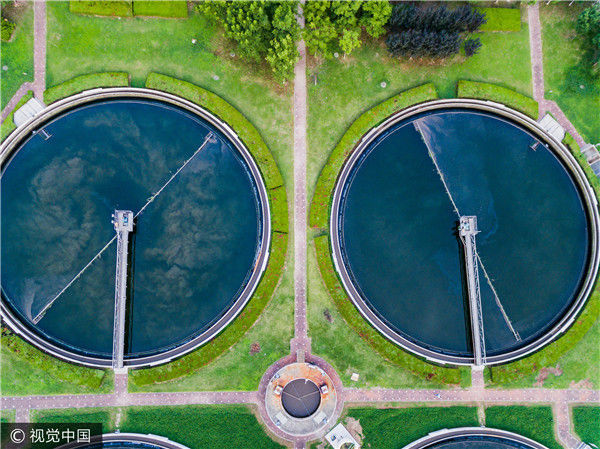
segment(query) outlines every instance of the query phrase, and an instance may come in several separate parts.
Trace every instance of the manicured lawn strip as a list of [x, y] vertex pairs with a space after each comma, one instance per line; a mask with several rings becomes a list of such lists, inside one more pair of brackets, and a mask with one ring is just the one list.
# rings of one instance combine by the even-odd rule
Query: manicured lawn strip
[[556, 440], [554, 434], [554, 421], [551, 407], [545, 406], [494, 406], [486, 408], [486, 427], [496, 428], [513, 432], [522, 435], [540, 443], [551, 449], [562, 449], [562, 447]]
[[231, 126], [246, 145], [258, 164], [268, 189], [276, 188], [283, 185], [283, 180], [272, 155], [258, 131], [237, 109], [214, 93], [188, 82], [157, 73], [152, 73], [147, 77], [146, 87], [174, 94], [187, 99], [200, 105], [208, 110]]
[[576, 23], [578, 14], [589, 5], [585, 2], [577, 2], [573, 4], [560, 2], [553, 2], [549, 5], [540, 2], [540, 17], [542, 28], [545, 92], [545, 98], [556, 101], [560, 107], [582, 136], [586, 142], [600, 143], [600, 115], [598, 111], [600, 107], [600, 81], [582, 78], [576, 75], [581, 52], [580, 47], [581, 38], [576, 34]]
[[457, 86], [457, 96], [464, 98], [472, 98], [484, 100], [489, 100], [501, 103], [520, 111], [537, 121], [538, 115], [538, 103], [533, 99], [520, 93], [508, 88], [494, 84], [464, 80], [459, 80]]
[[355, 147], [365, 133], [382, 122], [392, 114], [406, 107], [438, 98], [437, 92], [432, 82], [401, 93], [368, 110], [352, 123], [333, 150], [326, 164], [322, 169], [318, 179], [310, 210], [310, 226], [317, 229], [327, 229], [333, 190], [339, 173], [345, 160]]
[[562, 143], [566, 145], [577, 160], [581, 167], [585, 173], [587, 178], [595, 192], [597, 197], [600, 198], [600, 181], [591, 168], [585, 157], [581, 152], [581, 150], [579, 146], [573, 137], [569, 133], [565, 133], [565, 136]]
[[504, 32], [513, 32], [521, 30], [521, 10], [518, 8], [503, 8], [490, 7], [486, 8], [478, 8], [478, 10], [486, 14], [487, 22], [479, 30], [483, 32], [497, 31]]
[[13, 120], [14, 112], [26, 103], [30, 99], [34, 96], [32, 91], [28, 91], [17, 104], [14, 109], [10, 113], [2, 123], [0, 129], [0, 141], [3, 141], [13, 130], [17, 128]]
[[112, 16], [129, 17], [133, 15], [132, 0], [119, 0], [97, 1], [73, 0], [69, 0], [69, 6], [70, 12], [77, 14], [81, 14], [107, 16]]
[[15, 421], [16, 410], [12, 409], [7, 409], [9, 410], [0, 410], [0, 422], [6, 423], [10, 423]]
[[167, 0], [157, 1], [155, 0], [151, 1], [133, 0], [133, 15], [138, 16], [165, 17], [174, 18], [186, 18], [188, 15], [187, 2], [184, 0]]
[[6, 65], [7, 70], [2, 70], [0, 75], [1, 79], [0, 87], [1, 97], [1, 105], [2, 109], [6, 106], [11, 98], [23, 83], [29, 81], [33, 81], [33, 10], [31, 4], [27, 6], [27, 10], [19, 21], [10, 42], [2, 42], [0, 45], [0, 69]]
[[589, 444], [590, 443], [600, 447], [600, 406], [579, 406], [573, 408], [573, 420], [575, 433], [585, 442]]
[[237, 405], [220, 405], [200, 406], [191, 406], [155, 407], [129, 407], [124, 409], [125, 414], [120, 427], [120, 432], [129, 432], [160, 435], [182, 444], [190, 448], [199, 448], [274, 449], [283, 447], [268, 436], [248, 407]]
[[129, 86], [129, 74], [121, 72], [105, 72], [101, 73], [93, 73], [76, 77], [69, 80], [56, 86], [51, 87], [44, 92], [44, 103], [49, 104], [66, 97], [91, 89], [101, 87], [120, 87]]
[[359, 420], [364, 436], [362, 447], [368, 447], [380, 449], [394, 449], [401, 448], [415, 440], [425, 436], [431, 432], [446, 428], [479, 426], [476, 407], [453, 406], [451, 407], [430, 407], [396, 408], [381, 409], [377, 408], [348, 408], [347, 416]]
[[386, 339], [363, 318], [346, 294], [344, 289], [335, 270], [331, 256], [328, 236], [324, 235], [314, 238], [318, 262], [322, 278], [338, 310], [349, 326], [365, 340], [382, 356], [393, 363], [399, 365], [422, 379], [447, 384], [461, 384], [461, 371], [457, 368], [444, 368], [426, 362], [404, 351]]
[[8, 396], [51, 394], [86, 393], [109, 392], [113, 387], [113, 381], [112, 372], [87, 368], [61, 361], [38, 350], [4, 328], [1, 340], [1, 361], [3, 374], [0, 379], [2, 394]]
[[105, 407], [99, 407], [97, 408], [75, 408], [57, 409], [35, 410], [30, 410], [30, 418], [33, 423], [45, 422], [50, 423], [101, 423], [103, 428], [101, 432], [106, 433], [114, 430], [115, 416], [118, 410], [117, 408]]
[[280, 186], [269, 190], [268, 193], [271, 206], [271, 223], [273, 231], [283, 233], [287, 233], [289, 229], [289, 225], [287, 205], [287, 198], [286, 191], [284, 186]]

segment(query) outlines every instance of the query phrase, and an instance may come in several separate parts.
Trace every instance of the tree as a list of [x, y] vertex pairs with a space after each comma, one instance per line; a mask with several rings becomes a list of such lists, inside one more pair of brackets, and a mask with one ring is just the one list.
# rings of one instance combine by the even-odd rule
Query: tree
[[299, 57], [296, 45], [300, 32], [296, 17], [298, 3], [294, 1], [273, 2], [261, 0], [248, 1], [202, 2], [197, 6], [199, 10], [211, 17], [222, 25], [228, 37], [236, 42], [241, 56], [256, 61], [260, 61], [264, 58], [270, 65], [276, 79], [282, 81], [291, 77], [293, 73], [293, 68]]
[[465, 54], [468, 58], [474, 55], [478, 52], [482, 45], [480, 39], [478, 38], [470, 38], [465, 41], [464, 46]]
[[308, 0], [304, 6], [305, 27], [304, 32], [304, 37], [309, 53], [328, 58], [332, 57], [335, 52], [339, 50], [346, 54], [350, 54], [354, 50], [362, 45], [362, 33], [364, 29], [369, 36], [380, 37], [385, 31], [385, 25], [388, 21], [392, 8], [388, 1], [328, 1]]
[[593, 77], [597, 77], [600, 72], [600, 4], [596, 3], [582, 11], [578, 16], [576, 28], [578, 33], [583, 37], [582, 42], [582, 48], [583, 52], [581, 61], [582, 69]]

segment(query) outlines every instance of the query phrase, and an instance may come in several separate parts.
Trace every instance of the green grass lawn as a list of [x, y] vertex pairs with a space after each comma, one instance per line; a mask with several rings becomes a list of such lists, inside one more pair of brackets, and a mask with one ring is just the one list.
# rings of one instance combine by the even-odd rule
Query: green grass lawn
[[598, 447], [600, 447], [600, 406], [582, 406], [573, 408], [573, 421], [575, 433], [585, 442], [594, 444]]
[[[455, 97], [457, 79], [464, 79], [494, 83], [509, 87], [527, 95], [532, 94], [528, 30], [525, 12], [521, 31], [509, 33], [479, 33], [483, 46], [478, 54], [471, 58], [458, 57], [448, 63], [435, 65], [413, 61], [403, 62], [389, 57], [384, 45], [371, 43], [356, 51], [349, 57], [330, 60], [308, 70], [308, 141], [307, 182], [309, 199], [312, 195], [317, 176], [330, 153], [348, 127], [360, 114], [397, 93], [428, 82], [433, 82], [442, 97]], [[315, 85], [313, 75], [317, 73], [317, 85]], [[380, 82], [386, 82], [387, 86], [383, 89]]]
[[14, 409], [9, 409], [11, 410], [0, 410], [0, 422], [6, 422], [4, 423], [10, 422], [14, 422], [16, 413]]
[[545, 406], [495, 406], [486, 408], [485, 414], [486, 418], [486, 426], [514, 432], [534, 440], [544, 445], [550, 449], [562, 449], [562, 446], [555, 439], [553, 415], [551, 407]]
[[[33, 80], [33, 9], [30, 4], [25, 6], [26, 10], [19, 13], [20, 16], [14, 33], [10, 42], [1, 42], [0, 47], [1, 106], [2, 110], [18, 89], [22, 83]], [[2, 69], [6, 66], [7, 70]]]
[[86, 368], [64, 362], [43, 353], [14, 335], [2, 337], [2, 343], [0, 348], [2, 377], [0, 375], [0, 388], [3, 396], [11, 396], [53, 394], [104, 393], [112, 392], [113, 386], [113, 377], [112, 372]]
[[593, 82], [579, 81], [572, 83], [568, 81], [570, 73], [579, 61], [579, 38], [575, 30], [577, 16], [582, 9], [590, 3], [577, 2], [571, 6], [554, 2], [550, 5], [541, 4], [540, 11], [540, 18], [542, 23], [545, 85], [545, 97], [556, 102], [586, 141], [594, 143], [600, 143], [600, 78]]
[[450, 428], [468, 426], [479, 426], [476, 407], [452, 406], [454, 407], [423, 407], [401, 408], [349, 408], [347, 412], [346, 421], [348, 417], [358, 420], [364, 437], [361, 447], [383, 449], [399, 449], [413, 441], [426, 435], [431, 432], [445, 428]]
[[167, 437], [192, 449], [218, 449], [222, 448], [253, 449], [259, 448], [264, 449], [283, 447], [268, 436], [249, 407], [238, 405], [231, 406], [225, 405], [192, 406], [103, 408], [35, 410], [31, 412], [31, 422], [102, 422], [104, 432], [116, 431], [151, 434]]

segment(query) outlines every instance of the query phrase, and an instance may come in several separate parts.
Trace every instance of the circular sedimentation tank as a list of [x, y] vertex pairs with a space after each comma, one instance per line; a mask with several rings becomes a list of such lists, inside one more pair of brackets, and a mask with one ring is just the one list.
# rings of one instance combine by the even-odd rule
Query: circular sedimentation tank
[[185, 446], [164, 437], [149, 434], [127, 433], [111, 433], [109, 434], [95, 435], [91, 437], [89, 442], [79, 442], [75, 441], [70, 443], [59, 446], [57, 449], [143, 449], [189, 449]]
[[314, 414], [319, 407], [321, 400], [319, 389], [315, 383], [308, 379], [295, 379], [285, 385], [281, 394], [282, 405], [286, 412], [293, 417], [298, 418], [306, 418]]
[[227, 125], [193, 103], [168, 94], [142, 89], [110, 89], [76, 96], [53, 105], [2, 143], [2, 314], [15, 330], [42, 349], [69, 360], [96, 366], [110, 366], [113, 350], [117, 245], [111, 215], [116, 210], [131, 210], [136, 217], [129, 240], [125, 346], [125, 365], [140, 366], [167, 361], [210, 340], [239, 313], [251, 296], [266, 265], [270, 236], [270, 219], [266, 189], [257, 166], [242, 142]]
[[478, 277], [486, 364], [500, 363], [526, 355], [555, 338], [569, 327], [589, 296], [598, 268], [598, 215], [596, 199], [580, 167], [564, 147], [526, 116], [498, 105], [472, 100], [441, 100], [420, 105], [396, 114], [364, 137], [346, 161], [335, 188], [331, 217], [331, 237], [334, 261], [346, 291], [363, 316], [385, 336], [406, 349], [439, 363], [474, 364], [474, 345], [471, 321], [465, 246], [459, 234], [459, 217], [476, 216], [479, 232], [475, 235], [477, 269], [470, 272]]
[[444, 429], [430, 434], [404, 447], [403, 449], [546, 449], [545, 446], [533, 440], [511, 432], [491, 428], [479, 427], [463, 427], [465, 428]]

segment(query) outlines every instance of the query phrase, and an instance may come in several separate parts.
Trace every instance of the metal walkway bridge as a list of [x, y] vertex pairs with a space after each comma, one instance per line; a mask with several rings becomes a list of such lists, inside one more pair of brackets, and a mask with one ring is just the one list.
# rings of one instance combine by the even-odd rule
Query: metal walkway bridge
[[116, 210], [113, 215], [113, 222], [115, 230], [117, 234], [117, 250], [116, 267], [115, 290], [114, 320], [113, 333], [113, 350], [112, 365], [113, 369], [123, 369], [125, 338], [125, 321], [127, 298], [128, 245], [129, 245], [129, 235], [133, 230], [133, 221], [134, 217], [132, 211]]
[[459, 223], [459, 234], [464, 247], [467, 283], [473, 345], [474, 357], [474, 362], [476, 366], [482, 366], [485, 362], [486, 353], [484, 331], [481, 299], [480, 290], [478, 258], [476, 248], [476, 241], [475, 237], [478, 232], [476, 216], [461, 216]]

